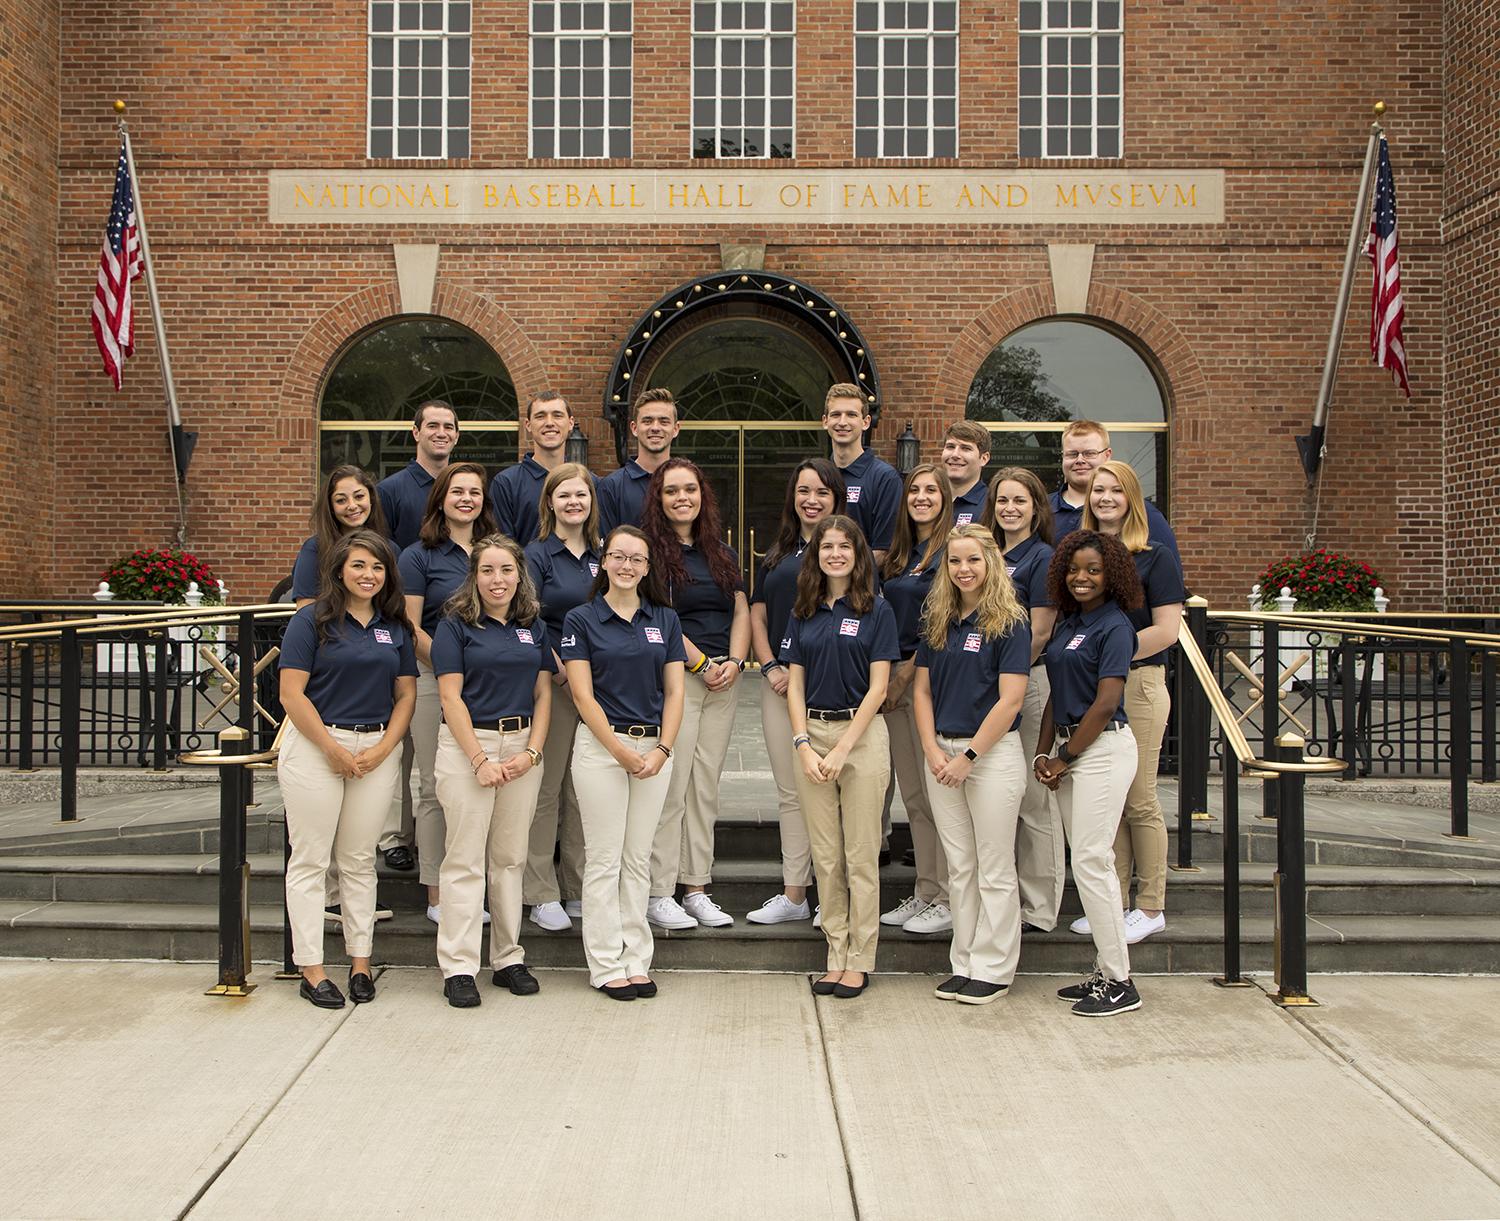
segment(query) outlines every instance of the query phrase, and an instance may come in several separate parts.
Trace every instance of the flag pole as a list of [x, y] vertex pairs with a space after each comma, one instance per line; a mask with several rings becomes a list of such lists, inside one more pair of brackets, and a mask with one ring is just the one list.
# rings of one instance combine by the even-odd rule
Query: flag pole
[[133, 157], [133, 149], [125, 118], [126, 103], [118, 98], [112, 105], [118, 116], [118, 129], [123, 143], [131, 185], [137, 233], [140, 244], [154, 331], [166, 393], [169, 428], [169, 440], [173, 456], [178, 515], [177, 543], [180, 547], [186, 544], [187, 529], [183, 488], [188, 463], [196, 436], [183, 429], [157, 288], [142, 200], [141, 188]]
[[[1322, 377], [1310, 433], [1296, 438], [1300, 459], [1310, 487], [1317, 481], [1325, 451], [1326, 421], [1337, 372], [1341, 344], [1358, 257], [1367, 234], [1367, 215], [1379, 142], [1384, 130], [1379, 121], [1386, 109], [1384, 101], [1377, 101], [1372, 108], [1376, 118], [1371, 124], [1363, 170], [1346, 249], [1346, 256], [1327, 347]], [[1309, 545], [1314, 541], [1316, 526], [1315, 519]]]

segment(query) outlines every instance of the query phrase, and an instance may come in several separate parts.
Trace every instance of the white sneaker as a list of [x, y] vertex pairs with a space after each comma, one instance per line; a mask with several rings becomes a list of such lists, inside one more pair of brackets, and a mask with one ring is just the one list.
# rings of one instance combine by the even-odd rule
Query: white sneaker
[[565, 912], [571, 919], [578, 920], [582, 918], [582, 905], [581, 900], [575, 899], [564, 902], [563, 907]]
[[532, 923], [546, 931], [567, 931], [572, 929], [572, 922], [561, 903], [554, 901], [533, 905], [529, 917]]
[[950, 908], [946, 903], [933, 902], [916, 915], [905, 921], [902, 927], [904, 931], [920, 934], [932, 934], [951, 931], [953, 927], [953, 920]]
[[1125, 916], [1126, 944], [1133, 945], [1156, 933], [1164, 930], [1166, 924], [1164, 912], [1160, 912], [1154, 917], [1148, 917], [1141, 909], [1131, 909]]
[[905, 899], [895, 908], [888, 912], [882, 914], [879, 919], [880, 924], [888, 926], [903, 926], [908, 920], [922, 912], [929, 905], [913, 895]]
[[1071, 923], [1069, 927], [1071, 932], [1077, 934], [1086, 936], [1091, 935], [1091, 926], [1086, 915], [1078, 918]]
[[670, 896], [649, 897], [646, 914], [649, 923], [661, 928], [671, 930], [683, 930], [697, 927], [698, 921], [690, 915]]
[[724, 927], [733, 925], [734, 921], [732, 916], [722, 910], [706, 892], [693, 892], [685, 894], [682, 905], [687, 914], [696, 920], [698, 924], [707, 927]]
[[426, 909], [426, 915], [428, 920], [435, 924], [439, 924], [441, 915], [440, 909], [440, 905], [429, 904]]
[[813, 927], [816, 929], [822, 929], [821, 905], [816, 906], [813, 918]]
[[799, 903], [793, 903], [783, 894], [777, 894], [765, 902], [762, 906], [748, 914], [746, 918], [750, 922], [760, 924], [772, 924], [805, 920], [811, 916], [811, 910], [805, 900]]

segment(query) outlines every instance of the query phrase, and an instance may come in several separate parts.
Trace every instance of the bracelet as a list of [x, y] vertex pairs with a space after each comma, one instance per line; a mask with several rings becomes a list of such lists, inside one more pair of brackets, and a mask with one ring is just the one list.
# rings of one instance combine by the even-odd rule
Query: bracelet
[[1051, 757], [1045, 753], [1038, 753], [1033, 757], [1032, 764], [1034, 770], [1039, 760], [1046, 760]]
[[665, 756], [669, 759], [672, 757], [672, 749], [658, 742], [653, 749], [655, 749], [663, 752]]
[[693, 674], [698, 674], [705, 670], [709, 664], [709, 660], [708, 654], [704, 653], [700, 655], [700, 659], [698, 663], [688, 669], [688, 673]]
[[778, 660], [774, 659], [760, 665], [760, 671], [763, 675], [767, 674], [776, 669], [783, 668], [783, 663]]
[[476, 775], [485, 762], [488, 762], [488, 756], [482, 751], [477, 753], [475, 757], [470, 760], [472, 773]]
[[806, 734], [793, 737], [792, 744], [795, 752], [802, 745], [810, 745], [810, 737]]

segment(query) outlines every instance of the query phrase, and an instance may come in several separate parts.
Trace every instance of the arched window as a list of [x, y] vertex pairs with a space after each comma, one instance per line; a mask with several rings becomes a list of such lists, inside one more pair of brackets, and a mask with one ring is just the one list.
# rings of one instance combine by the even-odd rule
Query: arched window
[[1025, 325], [1002, 341], [984, 361], [970, 386], [965, 417], [987, 425], [992, 434], [992, 455], [985, 479], [1004, 466], [1021, 466], [1035, 471], [1049, 490], [1061, 483], [1061, 433], [1074, 419], [1093, 419], [1108, 427], [1114, 459], [1128, 462], [1139, 475], [1145, 494], [1167, 512], [1168, 482], [1167, 398], [1160, 379], [1138, 350], [1112, 330], [1084, 320], [1050, 319]]
[[401, 469], [415, 456], [410, 424], [417, 406], [429, 399], [443, 399], [453, 405], [463, 426], [455, 457], [497, 468], [513, 463], [517, 456], [518, 408], [514, 385], [502, 360], [480, 337], [457, 323], [437, 317], [405, 317], [378, 324], [356, 337], [334, 363], [324, 385], [319, 404], [320, 474], [342, 463], [357, 463], [379, 479]]

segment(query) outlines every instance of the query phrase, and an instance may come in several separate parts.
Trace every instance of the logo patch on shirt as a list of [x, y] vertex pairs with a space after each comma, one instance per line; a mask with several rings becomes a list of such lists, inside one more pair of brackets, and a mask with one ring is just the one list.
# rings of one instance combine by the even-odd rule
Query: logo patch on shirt
[[576, 645], [577, 641], [576, 635], [566, 635], [562, 637], [560, 644], [562, 648], [568, 648]]
[[393, 644], [394, 642], [391, 634], [389, 630], [382, 628], [375, 628], [373, 634], [375, 641], [384, 644]]
[[1069, 642], [1065, 648], [1069, 650], [1075, 650], [1083, 643], [1086, 638], [1086, 633], [1081, 633], [1074, 636]]
[[532, 633], [529, 628], [516, 628], [517, 640], [522, 643], [530, 645], [535, 643]]
[[839, 635], [844, 636], [857, 637], [860, 626], [860, 620], [856, 618], [846, 618], [842, 620], [839, 630]]
[[857, 504], [860, 499], [861, 487], [858, 485], [849, 485], [846, 490], [846, 504]]
[[599, 570], [599, 564], [593, 561], [589, 561], [588, 565], [592, 576], [597, 577]]
[[963, 647], [964, 652], [978, 653], [981, 649], [982, 643], [982, 637], [980, 633], [976, 632], [972, 632], [967, 634]]
[[656, 644], [664, 644], [664, 638], [660, 629], [652, 626], [646, 626], [644, 630], [647, 641]]
[[1006, 568], [1007, 575], [1013, 577], [1018, 565], [1007, 565]]
[[783, 652], [790, 648], [790, 637], [788, 636], [782, 639], [779, 652]]
[[972, 513], [964, 512], [957, 515], [955, 524], [959, 526], [967, 525], [972, 523], [973, 517]]

